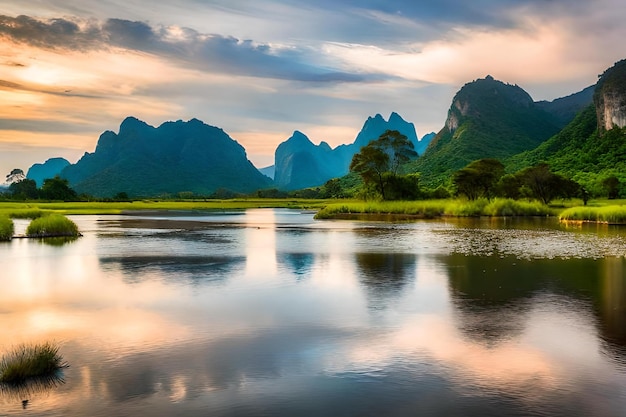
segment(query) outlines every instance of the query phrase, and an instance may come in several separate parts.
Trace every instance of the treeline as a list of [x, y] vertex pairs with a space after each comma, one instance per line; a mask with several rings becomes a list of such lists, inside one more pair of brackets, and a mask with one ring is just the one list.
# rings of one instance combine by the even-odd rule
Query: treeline
[[[133, 199], [152, 198], [163, 200], [180, 200], [252, 198], [293, 198], [316, 199], [358, 198], [364, 200], [416, 200], [439, 199], [462, 196], [470, 200], [500, 197], [515, 199], [534, 199], [546, 204], [557, 198], [581, 198], [586, 203], [589, 198], [602, 197], [612, 199], [623, 197], [626, 191], [620, 178], [611, 171], [591, 184], [587, 181], [575, 181], [585, 173], [571, 176], [562, 174], [567, 170], [553, 171], [546, 162], [538, 162], [512, 173], [507, 173], [505, 165], [499, 160], [490, 158], [480, 159], [453, 173], [446, 183], [434, 189], [422, 186], [419, 173], [406, 171], [409, 162], [418, 157], [407, 137], [396, 131], [386, 131], [377, 139], [365, 146], [353, 157], [350, 167], [350, 173], [344, 177], [331, 179], [321, 186], [292, 191], [287, 191], [274, 188], [262, 189], [249, 194], [237, 193], [223, 187], [207, 195], [199, 195], [189, 191], [158, 195], [128, 195], [124, 190], [105, 198], [98, 198], [85, 194], [77, 194], [69, 185], [67, 180], [58, 176], [45, 180], [39, 189], [34, 180], [27, 179], [11, 184], [7, 191], [0, 194], [0, 199], [24, 201], [30, 200], [71, 201], [129, 201]], [[626, 129], [615, 128], [602, 138], [613, 148], [626, 146]], [[615, 166], [620, 166], [618, 162], [612, 161]]]
[[46, 200], [69, 201], [80, 201], [79, 195], [69, 185], [68, 181], [58, 176], [45, 180], [39, 189], [35, 181], [27, 178], [11, 184], [6, 192], [0, 194], [4, 200], [16, 200], [20, 201], [31, 200]]
[[[500, 197], [515, 199], [535, 199], [546, 204], [557, 198], [581, 198], [586, 203], [590, 197], [607, 197], [614, 200], [622, 195], [622, 184], [617, 176], [609, 175], [601, 180], [601, 189], [594, 188], [593, 194], [583, 185], [566, 176], [553, 172], [547, 163], [540, 162], [522, 169], [514, 173], [506, 173], [504, 164], [498, 160], [490, 158], [480, 159], [453, 173], [447, 186], [441, 186], [435, 189], [421, 188], [419, 173], [401, 173], [402, 163], [413, 158], [412, 143], [398, 132], [388, 131], [379, 138], [363, 148], [355, 155], [350, 168], [351, 173], [359, 174], [362, 184], [358, 189], [334, 191], [337, 197], [347, 193], [352, 197], [361, 197], [365, 199], [398, 200], [437, 199], [455, 196], [463, 196], [470, 200]], [[342, 182], [337, 180], [331, 180], [321, 188], [325, 190], [336, 188]]]

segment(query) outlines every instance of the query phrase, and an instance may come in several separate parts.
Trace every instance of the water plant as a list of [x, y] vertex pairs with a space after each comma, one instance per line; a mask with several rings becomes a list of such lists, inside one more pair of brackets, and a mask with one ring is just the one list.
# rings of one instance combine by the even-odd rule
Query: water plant
[[26, 231], [26, 235], [30, 237], [50, 237], [73, 236], [75, 237], [80, 236], [77, 225], [65, 216], [58, 214], [51, 214], [49, 215], [40, 217], [31, 221]]
[[6, 216], [0, 215], [0, 241], [7, 241], [11, 240], [14, 233], [14, 224], [12, 220]]
[[59, 353], [59, 347], [56, 343], [46, 342], [39, 344], [21, 344], [13, 348], [7, 353], [3, 355], [0, 361], [0, 383], [9, 384], [20, 384], [34, 378], [43, 378], [52, 376], [59, 370], [68, 366]]

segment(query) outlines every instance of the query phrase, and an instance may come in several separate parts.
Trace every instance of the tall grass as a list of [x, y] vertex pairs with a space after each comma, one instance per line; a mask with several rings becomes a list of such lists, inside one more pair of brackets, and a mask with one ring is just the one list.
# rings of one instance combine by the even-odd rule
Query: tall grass
[[481, 216], [544, 216], [554, 214], [549, 207], [538, 202], [531, 202], [506, 199], [496, 199], [492, 200], [480, 199], [470, 201], [460, 200], [434, 200], [389, 202], [385, 201], [373, 202], [361, 202], [330, 204], [317, 213], [316, 219], [323, 219], [338, 218], [361, 214], [385, 214], [410, 216], [426, 218], [433, 218], [443, 216], [468, 217]]
[[171, 201], [146, 200], [127, 202], [57, 202], [53, 203], [41, 202], [34, 203], [14, 202], [0, 202], [0, 214], [5, 214], [13, 218], [34, 218], [54, 212], [66, 215], [81, 214], [118, 214], [129, 211], [154, 210], [195, 210], [202, 211], [259, 208], [283, 208], [306, 209], [316, 209], [338, 200], [304, 199], [280, 199], [258, 198], [248, 198], [246, 199], [217, 200]]
[[12, 220], [6, 216], [0, 215], [0, 241], [7, 241], [11, 240], [14, 233], [14, 224]]
[[52, 237], [71, 236], [75, 237], [80, 236], [77, 225], [65, 216], [58, 214], [52, 214], [32, 220], [26, 230], [26, 235], [30, 237]]
[[59, 347], [53, 343], [46, 342], [42, 344], [33, 344], [31, 345], [23, 344], [13, 348], [7, 353], [3, 355], [0, 361], [0, 383], [11, 384], [17, 384], [22, 383], [32, 378], [45, 377], [52, 375], [62, 368], [67, 366], [59, 352]]
[[593, 207], [574, 207], [563, 211], [559, 217], [561, 221], [583, 221], [616, 224], [626, 224], [626, 206], [611, 205], [613, 206]]

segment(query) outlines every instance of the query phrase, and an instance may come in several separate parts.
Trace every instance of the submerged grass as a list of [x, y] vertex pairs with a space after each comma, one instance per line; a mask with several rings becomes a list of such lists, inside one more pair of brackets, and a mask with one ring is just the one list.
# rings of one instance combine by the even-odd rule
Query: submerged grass
[[14, 232], [14, 224], [12, 220], [8, 216], [0, 215], [0, 241], [8, 241], [12, 239]]
[[578, 221], [593, 222], [613, 224], [626, 224], [626, 206], [614, 205], [609, 206], [593, 207], [576, 207], [564, 210], [558, 218], [562, 221]]
[[18, 384], [26, 382], [28, 379], [37, 378], [48, 377], [55, 374], [60, 369], [67, 366], [59, 352], [59, 346], [53, 343], [48, 342], [41, 344], [34, 344], [30, 345], [26, 344], [18, 345], [5, 354], [0, 361], [0, 383], [11, 384]]
[[58, 214], [51, 214], [32, 220], [26, 230], [26, 235], [30, 237], [63, 237], [61, 236], [75, 237], [80, 236], [77, 225], [65, 216]]
[[346, 217], [363, 214], [379, 214], [405, 216], [410, 216], [420, 218], [433, 218], [443, 216], [468, 217], [481, 216], [538, 216], [555, 215], [554, 210], [549, 207], [538, 202], [531, 202], [506, 199], [496, 199], [492, 200], [480, 199], [471, 201], [457, 199], [459, 200], [441, 200], [407, 201], [388, 202], [384, 201], [376, 202], [359, 202], [330, 204], [317, 213], [316, 219], [326, 219]]

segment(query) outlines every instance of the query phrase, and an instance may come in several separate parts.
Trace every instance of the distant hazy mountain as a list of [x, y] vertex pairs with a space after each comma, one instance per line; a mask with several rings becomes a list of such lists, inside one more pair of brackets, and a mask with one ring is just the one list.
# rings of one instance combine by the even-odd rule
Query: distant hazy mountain
[[533, 149], [560, 130], [558, 117], [544, 110], [541, 106], [534, 103], [530, 95], [517, 85], [506, 84], [487, 76], [464, 85], [455, 96], [450, 107], [445, 125], [432, 141], [422, 157], [410, 163], [410, 170], [421, 173], [422, 183], [433, 186], [445, 182], [452, 176], [453, 172], [478, 159], [485, 158], [503, 159], [526, 150]]
[[259, 172], [264, 175], [272, 179], [273, 181], [275, 174], [275, 166], [273, 165], [262, 168], [258, 168]]
[[555, 120], [559, 123], [560, 127], [563, 127], [572, 121], [576, 115], [587, 107], [592, 103], [595, 89], [595, 85], [588, 87], [577, 93], [550, 101], [539, 101], [535, 103], [538, 107], [555, 116]]
[[44, 164], [37, 163], [31, 166], [26, 174], [26, 178], [34, 180], [39, 188], [42, 186], [45, 179], [53, 178], [57, 175], [59, 175], [64, 168], [70, 165], [70, 162], [63, 158], [51, 158], [42, 163]]
[[325, 142], [315, 145], [303, 134], [297, 131], [286, 141], [280, 144], [275, 152], [275, 173], [274, 180], [277, 187], [288, 190], [310, 187], [321, 185], [330, 179], [343, 176], [348, 173], [351, 160], [355, 153], [359, 152], [360, 148], [367, 145], [371, 141], [376, 139], [387, 130], [397, 130], [406, 136], [415, 146], [417, 151], [426, 148], [432, 136], [426, 135], [422, 140], [418, 140], [413, 123], [407, 122], [396, 113], [391, 113], [388, 122], [379, 114], [368, 118], [353, 143], [339, 146], [333, 149]]
[[117, 134], [111, 131], [104, 132], [100, 137], [94, 153], [86, 153], [76, 164], [66, 167], [61, 174], [77, 192], [101, 196], [112, 196], [123, 191], [131, 196], [153, 196], [183, 192], [191, 192], [202, 195], [210, 194], [219, 189], [225, 189], [236, 192], [250, 192], [271, 185], [271, 180], [260, 173], [247, 158], [244, 148], [219, 128], [207, 125], [195, 118], [189, 121], [166, 122], [156, 128], [130, 116], [123, 121]]

